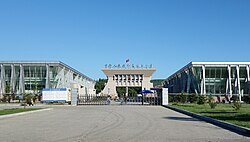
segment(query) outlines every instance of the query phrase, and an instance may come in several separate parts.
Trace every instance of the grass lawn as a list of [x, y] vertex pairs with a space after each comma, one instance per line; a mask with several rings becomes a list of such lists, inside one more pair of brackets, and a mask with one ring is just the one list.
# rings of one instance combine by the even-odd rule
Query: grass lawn
[[17, 113], [30, 111], [42, 109], [43, 108], [24, 108], [26, 109], [22, 108], [17, 108], [13, 109], [8, 109], [0, 110], [0, 115], [4, 115]]
[[209, 104], [200, 105], [196, 104], [182, 104], [178, 103], [180, 104], [172, 105], [171, 106], [182, 109], [199, 114], [205, 116], [220, 120], [235, 124], [241, 126], [245, 127], [250, 128], [250, 104], [242, 104], [242, 105], [240, 109], [241, 110], [235, 111], [232, 107], [233, 104], [217, 104], [216, 108], [215, 109], [211, 109], [209, 105]]

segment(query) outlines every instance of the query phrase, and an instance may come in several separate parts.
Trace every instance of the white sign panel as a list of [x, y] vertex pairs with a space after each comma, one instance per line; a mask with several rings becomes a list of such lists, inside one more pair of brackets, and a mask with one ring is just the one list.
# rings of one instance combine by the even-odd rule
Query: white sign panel
[[42, 101], [45, 102], [63, 102], [68, 101], [68, 92], [66, 88], [45, 88], [47, 89], [43, 89], [42, 94]]

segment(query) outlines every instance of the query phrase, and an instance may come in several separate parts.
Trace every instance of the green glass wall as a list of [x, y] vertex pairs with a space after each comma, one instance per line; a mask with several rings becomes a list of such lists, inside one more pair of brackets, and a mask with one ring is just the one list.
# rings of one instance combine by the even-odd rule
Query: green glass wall
[[[202, 65], [197, 65], [193, 66], [191, 65], [173, 75], [165, 81], [164, 86], [165, 87], [169, 89], [169, 93], [179, 93], [183, 92], [188, 93], [192, 93], [201, 94], [202, 92], [206, 94], [219, 95], [223, 95], [232, 93], [233, 94], [240, 94], [238, 93], [249, 94], [250, 92], [250, 82], [248, 78], [249, 74], [247, 71], [249, 71], [248, 65], [217, 65], [213, 66], [209, 65], [210, 66]], [[230, 76], [229, 74], [230, 71]], [[201, 90], [203, 89], [204, 91]]]

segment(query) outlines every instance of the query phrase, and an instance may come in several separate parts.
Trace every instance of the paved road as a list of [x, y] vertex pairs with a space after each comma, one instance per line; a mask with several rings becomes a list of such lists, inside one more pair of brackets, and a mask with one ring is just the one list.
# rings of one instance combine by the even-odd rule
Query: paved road
[[49, 141], [54, 142], [103, 142], [152, 142], [205, 142], [235, 141], [239, 142], [250, 141], [250, 139], [201, 121], [175, 112], [159, 106], [122, 106], [112, 105], [110, 106], [86, 106], [70, 107], [66, 106], [54, 107], [53, 110], [29, 114], [6, 119], [0, 119], [0, 138], [1, 142], [45, 142]]

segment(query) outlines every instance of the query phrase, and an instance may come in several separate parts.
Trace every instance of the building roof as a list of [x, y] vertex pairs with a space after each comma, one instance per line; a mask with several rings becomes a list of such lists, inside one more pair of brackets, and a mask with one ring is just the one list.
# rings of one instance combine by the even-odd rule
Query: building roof
[[250, 62], [191, 62], [188, 64], [197, 65], [250, 65]]
[[191, 67], [196, 66], [202, 66], [202, 65], [206, 66], [221, 67], [227, 67], [228, 65], [233, 66], [249, 65], [250, 67], [250, 62], [191, 62], [189, 63], [185, 66], [179, 70], [177, 71], [166, 79], [167, 80], [171, 79], [172, 78], [177, 74], [187, 70]]

